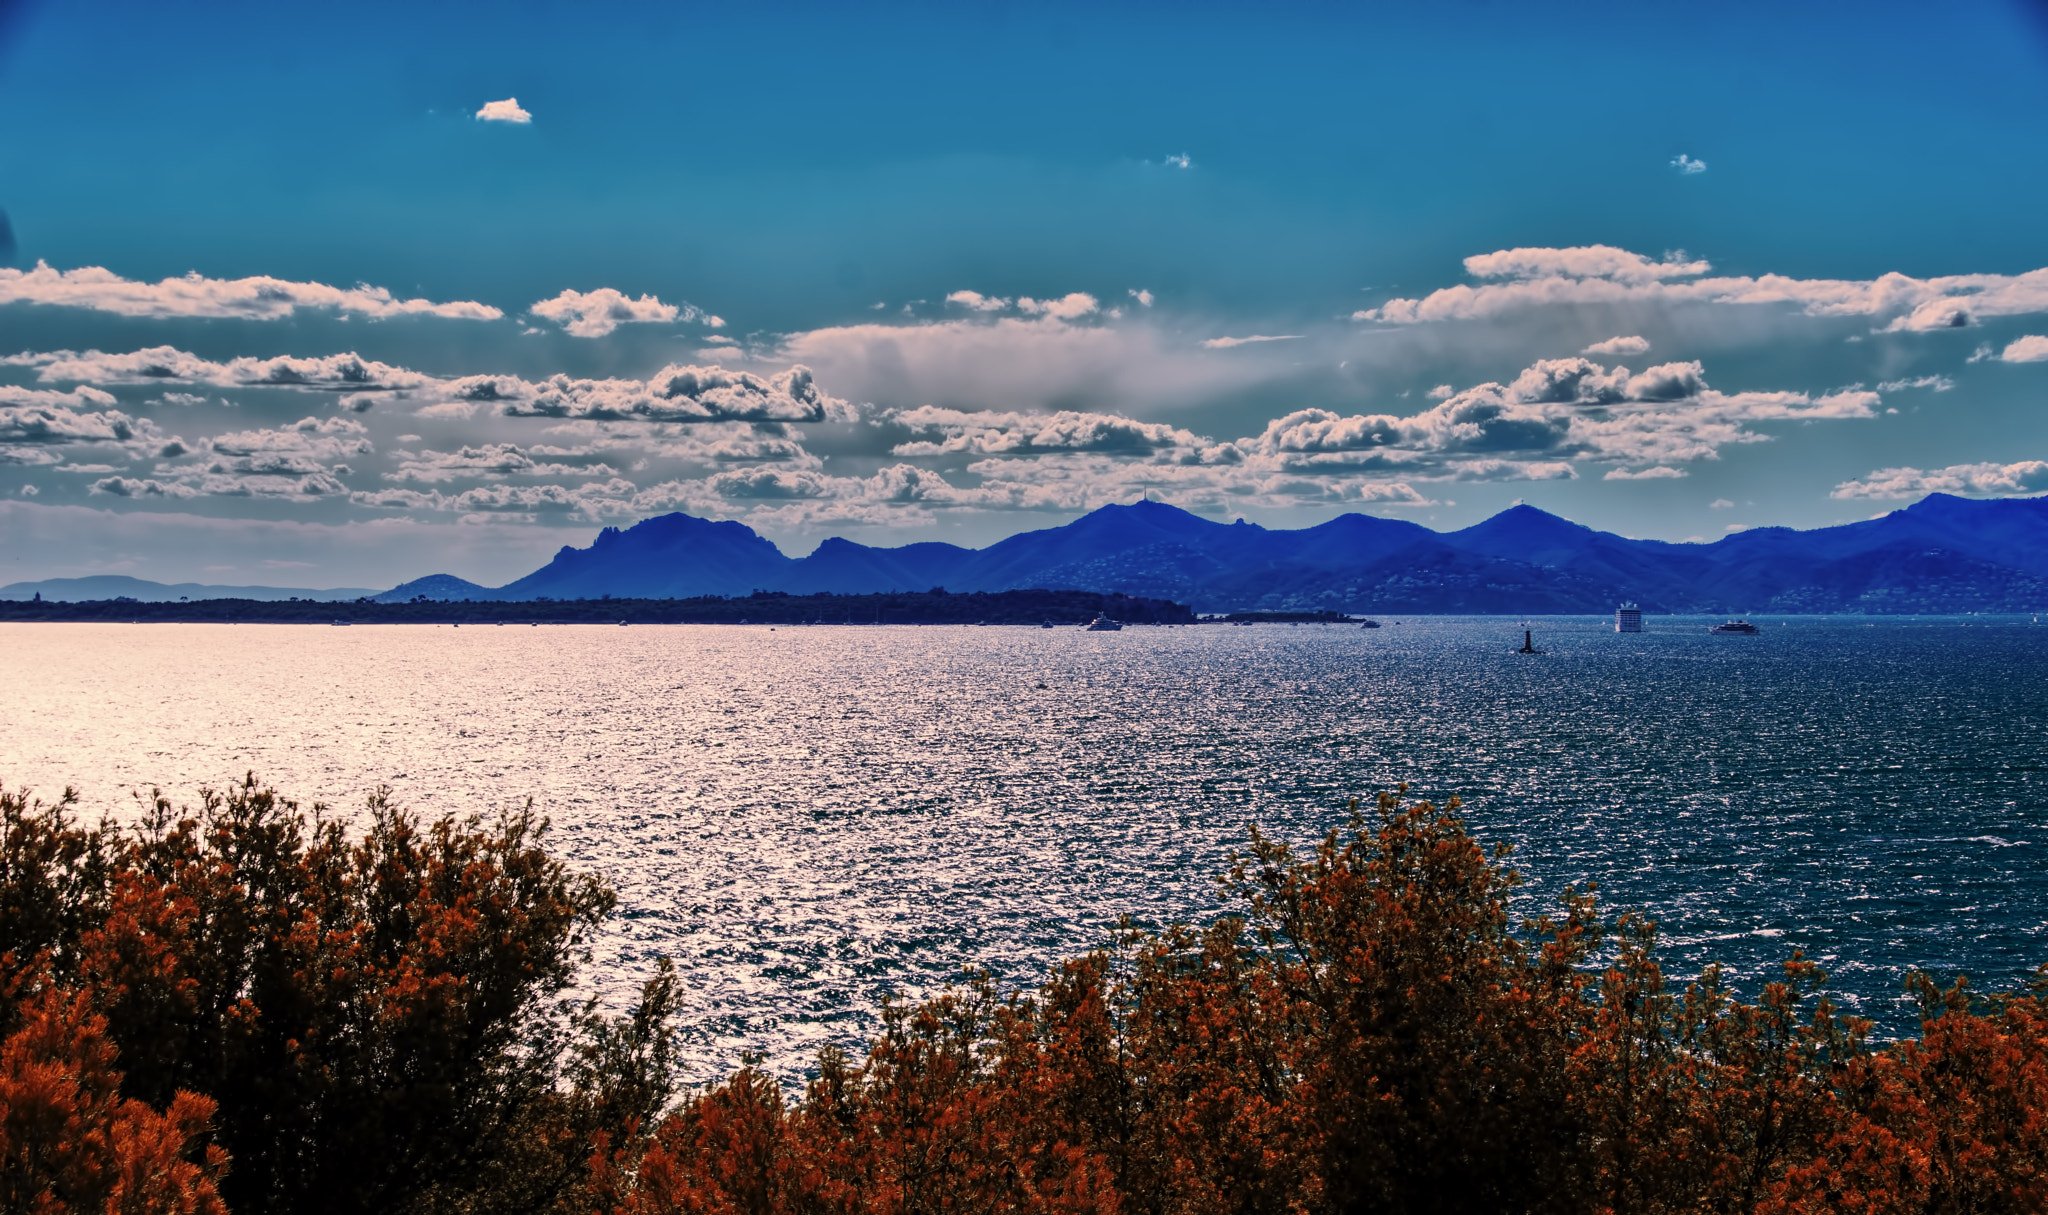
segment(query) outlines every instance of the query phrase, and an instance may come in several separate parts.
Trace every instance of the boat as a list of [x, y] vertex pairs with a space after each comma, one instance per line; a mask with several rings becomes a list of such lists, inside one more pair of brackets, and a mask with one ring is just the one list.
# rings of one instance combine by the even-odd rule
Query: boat
[[1086, 626], [1086, 631], [1119, 631], [1124, 627], [1121, 623], [1104, 616], [1099, 616]]
[[334, 627], [347, 627], [351, 625], [352, 621], [341, 619], [336, 619], [332, 622]]
[[1382, 627], [1379, 621], [1367, 619], [1360, 624], [1360, 629], [1377, 629]]
[[1042, 625], [1042, 629], [1054, 629], [1056, 625], [1050, 620], [1048, 619], [1043, 621]]
[[1742, 620], [1731, 620], [1721, 624], [1710, 626], [1709, 633], [1716, 635], [1757, 635], [1762, 631], [1755, 624]]

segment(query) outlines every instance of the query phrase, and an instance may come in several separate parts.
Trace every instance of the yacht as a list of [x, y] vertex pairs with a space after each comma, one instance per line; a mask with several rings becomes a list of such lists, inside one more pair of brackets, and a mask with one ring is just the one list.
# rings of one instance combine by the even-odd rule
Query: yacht
[[1721, 635], [1758, 635], [1761, 631], [1758, 626], [1743, 620], [1731, 620], [1721, 624], [1710, 626], [1709, 630], [1710, 634]]
[[1086, 626], [1086, 631], [1120, 631], [1124, 627], [1121, 623], [1104, 616], [1099, 616]]
[[1360, 624], [1360, 629], [1376, 629], [1382, 627], [1379, 621], [1367, 619]]

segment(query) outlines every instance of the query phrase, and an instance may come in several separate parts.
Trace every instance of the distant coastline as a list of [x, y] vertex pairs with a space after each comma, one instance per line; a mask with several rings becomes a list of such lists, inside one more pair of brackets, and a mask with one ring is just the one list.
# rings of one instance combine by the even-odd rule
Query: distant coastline
[[54, 601], [0, 601], [0, 622], [96, 622], [334, 624], [610, 624], [917, 625], [922, 624], [1079, 625], [1101, 616], [1132, 624], [1193, 624], [1197, 617], [1187, 606], [1160, 599], [1078, 591], [1040, 590], [953, 594], [937, 588], [927, 592], [793, 596], [782, 593], [682, 599], [626, 599], [442, 601], [423, 598], [401, 603], [228, 599], [152, 603], [118, 599], [70, 603]]

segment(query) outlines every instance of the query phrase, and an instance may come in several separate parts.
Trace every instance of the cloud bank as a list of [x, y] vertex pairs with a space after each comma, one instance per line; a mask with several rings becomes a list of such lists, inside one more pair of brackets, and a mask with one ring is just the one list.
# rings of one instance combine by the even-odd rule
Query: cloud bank
[[231, 280], [205, 278], [196, 272], [151, 283], [128, 280], [98, 266], [59, 272], [40, 260], [31, 271], [0, 267], [0, 304], [28, 304], [88, 309], [133, 317], [280, 320], [306, 309], [379, 320], [410, 316], [489, 321], [503, 317], [500, 309], [472, 301], [438, 303], [423, 299], [401, 299], [385, 288], [361, 284], [350, 289], [260, 276]]
[[1355, 320], [1400, 325], [1488, 318], [1539, 307], [1633, 303], [1681, 303], [1790, 306], [1813, 317], [1864, 317], [1886, 332], [1922, 332], [1970, 326], [1988, 318], [2048, 313], [2048, 268], [2017, 275], [1975, 274], [1920, 279], [1893, 272], [1872, 280], [1797, 279], [1778, 275], [1709, 277], [1710, 263], [1673, 254], [1659, 260], [1610, 246], [1508, 249], [1465, 259], [1467, 274], [1486, 283], [1443, 288], [1418, 299], [1397, 299], [1352, 314]]

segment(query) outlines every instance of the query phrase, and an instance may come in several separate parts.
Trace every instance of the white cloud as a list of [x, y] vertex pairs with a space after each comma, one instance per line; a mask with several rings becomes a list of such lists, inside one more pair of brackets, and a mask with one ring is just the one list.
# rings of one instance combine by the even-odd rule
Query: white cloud
[[1139, 303], [1142, 307], [1149, 308], [1153, 306], [1155, 302], [1154, 294], [1148, 288], [1128, 289], [1128, 295]]
[[1186, 152], [1165, 157], [1164, 163], [1169, 166], [1184, 169], [1189, 169], [1193, 167], [1193, 162]]
[[0, 384], [0, 465], [50, 465], [62, 461], [53, 449], [87, 444], [100, 449], [119, 448], [132, 458], [141, 458], [166, 438], [149, 418], [135, 418], [113, 407], [113, 397], [89, 386], [68, 392], [29, 389]]
[[[39, 367], [38, 379], [45, 382], [81, 382], [97, 384], [202, 383], [224, 387], [274, 387], [352, 391], [402, 389], [426, 386], [434, 382], [430, 376], [347, 353], [315, 358], [276, 357], [265, 359], [242, 357], [224, 363], [210, 361], [167, 345], [120, 354], [62, 351], [11, 355], [0, 363]], [[171, 393], [165, 399], [175, 404], [196, 404], [204, 399]]]
[[514, 476], [615, 476], [617, 471], [588, 449], [565, 449], [540, 446], [525, 449], [515, 444], [495, 443], [460, 447], [457, 451], [404, 451], [393, 453], [398, 465], [384, 476], [384, 480], [401, 482], [442, 483], [456, 480]]
[[1204, 340], [1201, 344], [1205, 349], [1226, 349], [1248, 344], [1296, 340], [1300, 339], [1305, 335], [1297, 334], [1271, 335], [1254, 334], [1240, 337], [1227, 336]]
[[1645, 480], [1682, 478], [1688, 475], [1685, 470], [1663, 465], [1659, 465], [1637, 470], [1613, 469], [1604, 474], [1603, 480]]
[[1022, 313], [1066, 321], [1076, 320], [1099, 311], [1099, 303], [1095, 297], [1086, 293], [1072, 292], [1056, 299], [1036, 300], [1030, 297], [1020, 297], [1016, 302], [1016, 308]]
[[1706, 172], [1708, 167], [1705, 162], [1682, 153], [1670, 161], [1670, 165], [1678, 170], [1681, 175], [1696, 175]]
[[2008, 344], [1998, 356], [2001, 361], [2012, 363], [2024, 363], [2048, 361], [2048, 336], [2038, 335], [2025, 335]]
[[979, 454], [1031, 454], [1054, 451], [1122, 452], [1133, 456], [1180, 448], [1199, 452], [1214, 445], [1188, 431], [1160, 423], [1141, 423], [1120, 416], [1070, 411], [1042, 414], [997, 411], [973, 412], [926, 406], [884, 414], [885, 421], [928, 437], [896, 445], [891, 451], [898, 456], [931, 456], [963, 452]]
[[518, 104], [517, 98], [509, 98], [487, 102], [474, 116], [477, 121], [500, 122], [525, 125], [531, 123], [533, 115]]
[[[644, 293], [637, 301], [612, 288], [603, 287], [585, 294], [566, 288], [554, 299], [537, 302], [529, 307], [529, 313], [557, 324], [572, 336], [590, 338], [607, 336], [623, 324], [702, 320], [703, 314], [692, 305], [671, 305]], [[719, 318], [709, 318], [718, 327], [724, 324]]]
[[365, 285], [347, 288], [261, 276], [230, 280], [204, 278], [195, 272], [153, 284], [124, 279], [99, 266], [59, 272], [41, 261], [28, 271], [0, 267], [0, 304], [19, 303], [84, 308], [130, 316], [157, 318], [231, 318], [271, 321], [288, 317], [300, 310], [327, 311], [379, 320], [405, 316], [433, 316], [447, 319], [496, 320], [503, 315], [500, 309], [472, 301], [437, 303], [422, 299], [401, 300], [384, 288]]
[[1005, 298], [989, 296], [970, 290], [963, 289], [948, 294], [945, 299], [947, 303], [978, 312], [994, 312], [1004, 310], [1010, 306], [1011, 301]]
[[2000, 495], [2034, 494], [2048, 491], [2048, 461], [2030, 460], [2007, 464], [1987, 463], [1956, 465], [1930, 471], [1907, 467], [1879, 469], [1858, 479], [1839, 484], [1830, 495], [1837, 499], [1913, 499], [1935, 491], [1956, 494]]
[[1750, 429], [1753, 422], [1775, 420], [1830, 420], [1873, 417], [1876, 393], [1852, 391], [1818, 397], [1788, 392], [1723, 394], [1708, 387], [1698, 362], [1663, 364], [1637, 374], [1575, 358], [1538, 361], [1508, 384], [1488, 383], [1469, 388], [1414, 416], [1341, 415], [1322, 409], [1303, 409], [1269, 422], [1263, 435], [1237, 443], [1247, 458], [1282, 460], [1288, 468], [1406, 468], [1422, 476], [1430, 463], [1454, 457], [1583, 458], [1629, 465], [1671, 464], [1715, 457], [1723, 446], [1764, 441], [1768, 436]]
[[1709, 504], [1709, 508], [1715, 510], [1732, 509], [1736, 503], [1726, 498], [1717, 498]]
[[182, 483], [114, 476], [105, 478], [92, 484], [89, 493], [128, 498], [189, 498], [199, 496], [202, 491]]
[[1647, 353], [1651, 347], [1648, 340], [1639, 336], [1616, 336], [1587, 346], [1580, 353], [1584, 355], [1595, 356], [1627, 357]]
[[853, 419], [855, 415], [848, 404], [819, 390], [809, 369], [801, 364], [781, 373], [763, 376], [717, 366], [668, 365], [648, 380], [585, 380], [559, 375], [535, 384], [513, 377], [474, 376], [450, 382], [442, 389], [451, 403], [497, 403], [505, 416], [652, 422], [814, 422]]
[[1815, 317], [1868, 317], [1887, 331], [1926, 331], [1967, 326], [1985, 318], [2048, 312], [2048, 268], [2017, 275], [1976, 274], [1919, 279], [1893, 272], [1872, 280], [1805, 280], [1776, 275], [1708, 277], [1709, 263], [1673, 255], [1661, 262], [1606, 245], [1560, 249], [1534, 248], [1507, 250], [1466, 259], [1467, 272], [1476, 278], [1498, 281], [1440, 289], [1420, 299], [1398, 299], [1352, 314], [1355, 320], [1400, 324], [1475, 319], [1546, 306], [1641, 303], [1789, 305]]
[[1946, 376], [1936, 374], [1910, 379], [1902, 379], [1882, 382], [1877, 385], [1879, 392], [1894, 392], [1912, 389], [1926, 388], [1938, 393], [1952, 390], [1955, 385], [1953, 380]]

